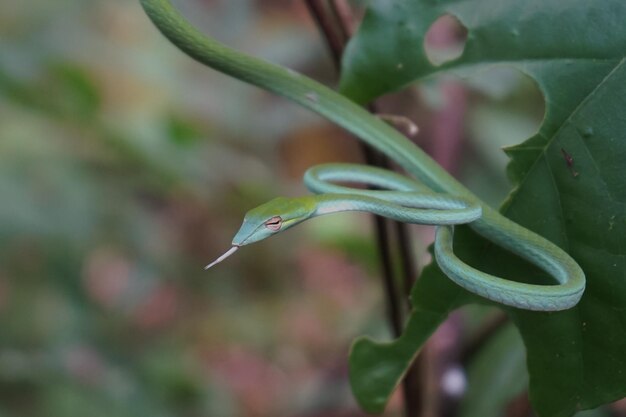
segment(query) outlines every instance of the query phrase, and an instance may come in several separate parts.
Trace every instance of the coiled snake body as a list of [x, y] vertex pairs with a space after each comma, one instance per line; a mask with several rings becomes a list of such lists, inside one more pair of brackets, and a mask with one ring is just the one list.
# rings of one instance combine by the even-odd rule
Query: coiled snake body
[[[172, 42], [191, 57], [212, 68], [285, 97], [326, 117], [385, 154], [416, 180], [387, 171], [359, 165], [337, 164], [314, 167], [305, 175], [305, 184], [318, 195], [273, 200], [248, 212], [241, 228], [233, 240], [233, 248], [209, 266], [213, 265], [231, 254], [240, 246], [261, 240], [315, 216], [346, 210], [367, 211], [405, 222], [436, 225], [435, 256], [440, 269], [457, 284], [474, 293], [502, 304], [529, 310], [553, 311], [571, 308], [580, 300], [585, 288], [585, 276], [578, 264], [566, 253], [553, 243], [506, 218], [488, 206], [456, 180], [420, 149], [393, 128], [345, 97], [300, 74], [233, 50], [204, 35], [187, 22], [168, 0], [140, 0], [147, 14], [162, 33]], [[534, 285], [507, 280], [484, 273], [464, 263], [453, 252], [454, 225], [466, 223], [480, 235], [525, 259], [548, 273], [557, 281], [558, 285]], [[379, 191], [363, 190], [336, 185], [333, 180], [365, 183], [384, 189]]]

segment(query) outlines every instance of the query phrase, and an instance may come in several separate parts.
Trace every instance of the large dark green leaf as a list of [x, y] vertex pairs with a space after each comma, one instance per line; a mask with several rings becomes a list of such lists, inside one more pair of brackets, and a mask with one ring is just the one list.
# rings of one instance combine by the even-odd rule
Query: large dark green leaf
[[[546, 100], [546, 116], [539, 133], [524, 143], [506, 150], [510, 157], [509, 175], [517, 184], [501, 210], [507, 216], [551, 240], [571, 254], [583, 268], [588, 280], [586, 292], [578, 307], [559, 313], [539, 313], [506, 308], [526, 343], [532, 405], [541, 416], [563, 416], [626, 396], [626, 63], [626, 1], [614, 0], [600, 2], [549, 0], [520, 2], [512, 0], [441, 1], [425, 0], [372, 1], [362, 25], [347, 51], [341, 90], [361, 103], [435, 72], [483, 64], [507, 64], [519, 69], [535, 79]], [[380, 412], [413, 356], [450, 311], [469, 302], [485, 302], [453, 284], [432, 264], [415, 287], [412, 296], [414, 309], [401, 339], [382, 345], [363, 338], [354, 344], [351, 356], [352, 387], [359, 402], [367, 411]], [[480, 238], [466, 228], [458, 228], [454, 246], [464, 260], [488, 272], [527, 282], [543, 281], [531, 267]], [[429, 63], [422, 44], [429, 25], [445, 13], [455, 15], [470, 31], [462, 57], [438, 67]], [[567, 164], [563, 154], [572, 155], [573, 169]]]

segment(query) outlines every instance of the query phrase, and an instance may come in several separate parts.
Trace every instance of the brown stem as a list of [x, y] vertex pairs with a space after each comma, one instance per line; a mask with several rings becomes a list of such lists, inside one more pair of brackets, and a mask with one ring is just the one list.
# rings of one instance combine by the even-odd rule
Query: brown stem
[[[400, 292], [404, 301], [398, 299], [397, 295], [393, 295], [393, 308], [409, 313], [411, 307], [409, 301], [411, 289], [417, 276], [417, 267], [411, 252], [412, 245], [406, 224], [398, 222], [382, 219], [389, 227], [393, 225], [396, 233], [397, 245], [401, 261], [403, 286], [402, 290], [397, 289], [393, 275], [385, 278], [385, 282], [390, 281], [394, 284], [393, 289], [395, 294]], [[421, 378], [423, 363], [422, 355], [419, 355], [407, 372], [402, 384], [406, 417], [419, 417], [423, 406], [422, 396], [424, 388], [424, 384]], [[372, 150], [374, 162], [368, 164], [388, 169], [393, 169], [389, 158], [378, 152]], [[391, 247], [386, 247], [381, 253], [384, 258], [392, 259]], [[367, 108], [374, 114], [378, 113], [377, 103], [373, 102]], [[401, 334], [401, 330], [396, 332], [396, 338]], [[388, 299], [392, 297], [388, 293]]]
[[347, 40], [352, 36], [353, 30], [353, 19], [350, 7], [345, 0], [330, 0], [329, 5], [330, 11], [332, 12], [334, 17], [338, 23], [338, 29], [342, 34], [343, 38]]
[[[374, 215], [374, 226], [376, 231], [377, 245], [381, 258], [382, 277], [386, 296], [389, 319], [395, 338], [401, 334], [404, 316], [410, 308], [408, 299], [416, 274], [416, 268], [411, 251], [412, 247], [406, 225], [388, 220]], [[342, 54], [351, 32], [351, 18], [346, 4], [339, 4], [332, 0], [326, 2], [319, 0], [304, 0], [322, 33], [333, 58], [336, 69], [340, 71]], [[418, 362], [408, 371], [403, 384], [403, 390], [405, 401], [405, 417], [418, 417], [421, 409], [421, 381], [419, 377]], [[392, 224], [396, 233], [396, 237], [402, 265], [403, 285], [403, 291], [399, 289], [394, 278], [393, 253], [390, 243], [390, 233]], [[367, 164], [384, 168], [391, 169], [391, 163], [386, 157], [365, 144], [360, 144]], [[372, 103], [369, 107], [370, 112], [376, 113], [376, 104]]]
[[404, 280], [404, 290], [407, 307], [410, 311], [411, 307], [409, 298], [413, 286], [418, 276], [417, 266], [414, 255], [411, 251], [412, 247], [412, 243], [410, 235], [406, 226], [404, 223], [395, 222], [396, 230], [396, 234], [399, 242], [400, 260], [401, 258]]
[[[403, 306], [399, 301], [399, 295], [394, 280], [393, 257], [390, 241], [390, 230], [388, 226], [389, 221], [379, 216], [373, 216], [374, 229], [381, 260], [381, 271], [386, 298], [387, 312], [394, 336], [398, 337], [401, 333], [403, 320]], [[337, 21], [326, 6], [324, 1], [318, 0], [305, 0], [306, 5], [323, 35], [332, 56], [335, 67], [339, 72], [341, 56], [347, 39], [345, 35], [347, 30], [337, 28], [345, 26]], [[367, 145], [360, 142], [360, 147], [366, 163], [375, 166], [387, 166], [382, 155]]]
[[305, 3], [311, 15], [314, 19], [319, 29], [322, 33], [328, 49], [332, 56], [332, 60], [337, 70], [340, 71], [340, 63], [344, 48], [348, 38], [346, 33], [340, 28], [344, 25], [339, 24], [334, 15], [328, 12], [326, 2], [318, 0], [305, 0]]

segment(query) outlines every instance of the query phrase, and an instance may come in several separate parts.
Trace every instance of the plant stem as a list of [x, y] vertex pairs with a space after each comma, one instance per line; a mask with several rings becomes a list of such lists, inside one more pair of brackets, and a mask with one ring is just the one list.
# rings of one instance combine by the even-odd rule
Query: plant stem
[[342, 26], [329, 11], [324, 1], [316, 0], [304, 0], [310, 14], [315, 21], [331, 54], [333, 63], [337, 71], [340, 71], [340, 64], [344, 49], [348, 39], [347, 33], [340, 28]]
[[[380, 254], [383, 283], [386, 296], [389, 321], [395, 338], [400, 336], [405, 316], [411, 310], [408, 302], [411, 288], [417, 275], [417, 269], [411, 253], [411, 241], [405, 224], [393, 221], [377, 216], [373, 216], [377, 245]], [[331, 53], [336, 70], [340, 72], [342, 55], [350, 36], [351, 28], [351, 19], [349, 11], [345, 4], [339, 4], [333, 0], [326, 1], [320, 0], [305, 0], [306, 5], [317, 24]], [[405, 400], [405, 417], [418, 417], [421, 409], [422, 382], [419, 377], [419, 358], [413, 367], [408, 371], [403, 383], [403, 392]], [[386, 157], [365, 144], [361, 143], [361, 149], [367, 164], [388, 169], [392, 169], [390, 162]], [[398, 288], [397, 281], [394, 277], [393, 258], [393, 249], [391, 245], [391, 230], [395, 230], [396, 242], [401, 262], [403, 282], [402, 288]], [[367, 108], [373, 113], [377, 113], [376, 103], [372, 103]]]

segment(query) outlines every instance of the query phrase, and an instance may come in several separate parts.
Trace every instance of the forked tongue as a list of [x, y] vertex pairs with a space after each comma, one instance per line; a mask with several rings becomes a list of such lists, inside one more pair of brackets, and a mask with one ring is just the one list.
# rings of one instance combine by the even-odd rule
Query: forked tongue
[[236, 252], [239, 248], [239, 246], [232, 246], [229, 250], [222, 255], [217, 258], [216, 260], [206, 266], [204, 269], [207, 270], [217, 264], [221, 262]]

